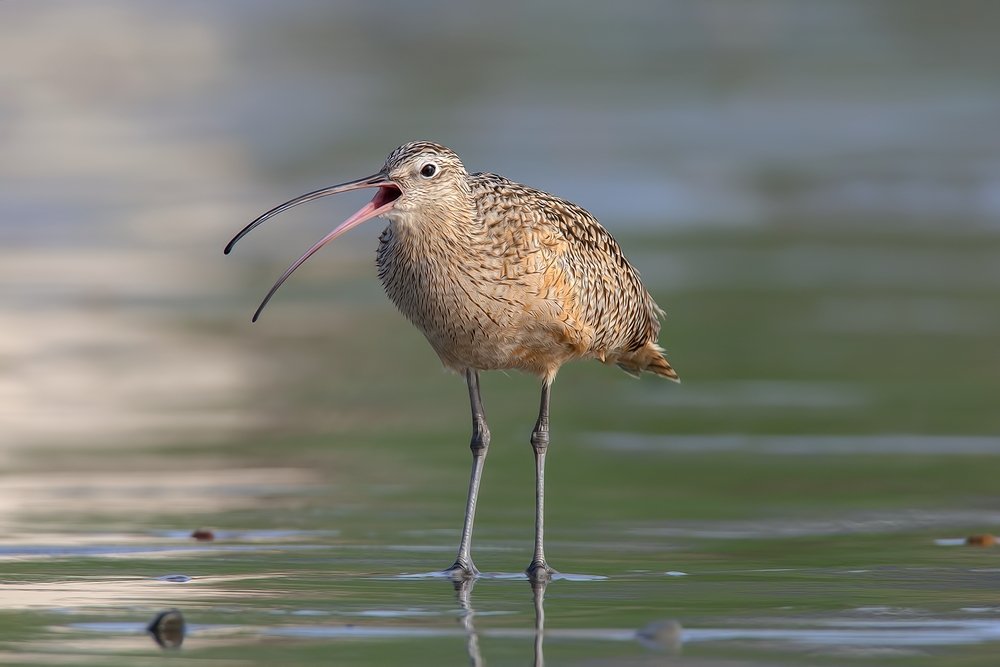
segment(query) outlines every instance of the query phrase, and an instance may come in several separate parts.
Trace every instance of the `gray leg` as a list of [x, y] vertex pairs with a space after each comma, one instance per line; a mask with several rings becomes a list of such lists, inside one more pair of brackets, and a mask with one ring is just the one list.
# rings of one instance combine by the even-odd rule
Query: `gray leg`
[[526, 571], [530, 578], [539, 579], [549, 579], [555, 571], [547, 565], [544, 554], [543, 542], [544, 522], [544, 473], [545, 459], [549, 438], [549, 401], [550, 387], [549, 383], [545, 382], [542, 389], [539, 416], [531, 436], [531, 443], [534, 451], [536, 464], [536, 511], [534, 556]]
[[457, 560], [449, 571], [454, 576], [462, 577], [475, 576], [479, 574], [472, 561], [470, 553], [472, 533], [477, 499], [482, 472], [490, 440], [490, 434], [486, 421], [480, 394], [478, 370], [467, 369], [466, 374], [472, 412], [473, 432], [470, 446], [473, 454], [473, 461], [467, 505], [461, 541]]

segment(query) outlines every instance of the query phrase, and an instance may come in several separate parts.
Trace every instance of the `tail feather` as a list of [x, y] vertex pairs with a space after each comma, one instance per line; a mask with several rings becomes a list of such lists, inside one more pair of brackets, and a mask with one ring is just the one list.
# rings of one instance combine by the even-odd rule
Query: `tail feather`
[[639, 377], [643, 371], [650, 372], [676, 382], [680, 382], [678, 375], [664, 357], [662, 348], [654, 343], [647, 343], [647, 345], [632, 353], [619, 357], [612, 361], [621, 369], [634, 377]]

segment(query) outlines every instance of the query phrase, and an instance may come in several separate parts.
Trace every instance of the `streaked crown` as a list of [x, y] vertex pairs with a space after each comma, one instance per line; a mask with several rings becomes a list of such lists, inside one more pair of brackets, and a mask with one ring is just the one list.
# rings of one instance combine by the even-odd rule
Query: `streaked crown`
[[426, 141], [415, 141], [401, 145], [390, 154], [386, 160], [383, 168], [385, 172], [390, 174], [402, 167], [427, 158], [433, 158], [439, 168], [449, 169], [460, 174], [465, 173], [465, 167], [458, 155], [450, 149], [437, 143]]

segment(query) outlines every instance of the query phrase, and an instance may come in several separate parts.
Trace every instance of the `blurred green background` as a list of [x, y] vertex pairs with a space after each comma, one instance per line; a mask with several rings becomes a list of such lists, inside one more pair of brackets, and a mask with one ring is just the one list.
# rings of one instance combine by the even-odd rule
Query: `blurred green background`
[[[156, 650], [145, 638], [85, 640], [45, 629], [68, 619], [148, 620], [156, 609], [177, 605], [204, 624], [264, 624], [275, 609], [443, 609], [457, 606], [449, 586], [370, 584], [363, 577], [435, 570], [450, 564], [467, 492], [469, 419], [466, 389], [382, 294], [373, 263], [380, 221], [369, 222], [321, 251], [285, 284], [256, 325], [249, 318], [272, 282], [298, 255], [366, 201], [364, 193], [325, 199], [268, 222], [224, 258], [224, 243], [256, 215], [303, 192], [373, 173], [397, 144], [423, 138], [451, 146], [471, 171], [492, 171], [582, 204], [613, 233], [667, 315], [660, 340], [684, 384], [631, 378], [597, 363], [566, 366], [554, 385], [547, 507], [548, 558], [558, 570], [609, 576], [618, 588], [549, 588], [549, 626], [638, 627], [662, 615], [709, 626], [788, 607], [836, 614], [875, 606], [945, 614], [982, 606], [996, 582], [969, 574], [997, 564], [993, 551], [944, 550], [932, 541], [997, 529], [1000, 410], [1000, 5], [988, 2], [734, 0], [601, 3], [218, 2], [6, 2], [0, 6], [0, 550], [8, 594], [0, 593], [0, 648], [20, 660], [48, 661], [50, 652], [84, 652], [97, 662]], [[480, 500], [474, 554], [482, 570], [518, 572], [531, 556], [533, 467], [528, 438], [538, 404], [535, 379], [494, 372], [482, 381], [493, 440]], [[334, 550], [336, 558], [303, 551], [177, 556], [190, 530], [205, 524], [223, 531], [297, 530], [296, 544]], [[387, 654], [323, 643], [257, 655], [243, 641], [195, 644], [206, 658], [319, 661], [384, 664]], [[533, 627], [530, 591], [487, 581], [475, 590], [483, 606], [517, 611], [490, 622]], [[831, 568], [906, 571], [928, 584], [916, 590], [892, 574], [874, 584], [828, 580]], [[139, 586], [174, 569], [209, 578], [196, 595]], [[820, 579], [740, 580], [735, 594], [729, 572], [802, 567]], [[484, 642], [495, 660], [523, 664], [531, 645]], [[707, 587], [661, 574], [703, 568]], [[608, 655], [610, 665], [629, 655], [646, 665], [643, 648]], [[465, 660], [462, 642], [440, 639], [437, 645]], [[167, 555], [127, 555], [134, 545], [167, 549]], [[963, 655], [969, 664], [989, 656], [988, 644]], [[67, 580], [88, 582], [80, 593], [60, 593]], [[729, 648], [721, 653], [735, 659], [758, 649]], [[803, 656], [772, 647], [787, 663]]]

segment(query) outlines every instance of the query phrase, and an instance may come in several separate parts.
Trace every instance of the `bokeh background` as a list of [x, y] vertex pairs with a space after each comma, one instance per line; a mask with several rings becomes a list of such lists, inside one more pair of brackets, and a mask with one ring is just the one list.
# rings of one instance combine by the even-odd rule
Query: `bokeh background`
[[[271, 283], [299, 254], [367, 200], [364, 193], [325, 199], [272, 220], [223, 257], [225, 242], [258, 214], [303, 192], [375, 172], [393, 147], [416, 138], [438, 141], [459, 152], [470, 171], [492, 171], [572, 200], [593, 212], [618, 239], [667, 314], [660, 340], [684, 384], [635, 381], [596, 363], [566, 367], [554, 387], [549, 521], [561, 560], [600, 570], [580, 535], [652, 540], [729, 533], [751, 537], [984, 528], [1000, 523], [996, 479], [1000, 424], [1000, 6], [990, 2], [731, 0], [609, 3], [285, 2], [8, 2], [0, 3], [0, 520], [8, 544], [87, 545], [108, 525], [139, 539], [205, 522], [222, 527], [339, 530], [346, 539], [406, 540], [404, 527], [427, 526], [435, 551], [426, 569], [449, 558], [464, 503], [469, 409], [462, 380], [444, 373], [429, 347], [382, 295], [373, 262], [380, 221], [369, 222], [319, 253], [287, 282], [256, 325], [249, 317]], [[480, 506], [483, 541], [514, 550], [513, 571], [530, 544], [532, 467], [527, 440], [538, 401], [534, 379], [494, 373], [483, 384], [495, 440]], [[20, 613], [61, 604], [39, 594], [40, 569], [7, 608]], [[380, 569], [372, 555], [361, 569]]]
[[[0, 208], [3, 284], [3, 450], [21, 445], [227, 437], [267, 420], [251, 392], [269, 388], [267, 350], [245, 350], [248, 338], [300, 328], [281, 321], [351, 310], [337, 294], [337, 277], [362, 271], [369, 284], [377, 221], [302, 270], [254, 333], [242, 318], [271, 277], [356, 204], [329, 200], [274, 222], [225, 261], [218, 248], [250, 218], [297, 193], [374, 171], [392, 148], [415, 137], [437, 140], [458, 150], [472, 170], [494, 171], [582, 203], [619, 236], [669, 314], [662, 341], [692, 386], [709, 379], [833, 379], [882, 383], [924, 404], [881, 427], [906, 432], [972, 407], [984, 413], [997, 397], [965, 382], [996, 376], [993, 339], [1000, 316], [992, 299], [1000, 281], [996, 234], [1000, 227], [1000, 97], [995, 12], [990, 3], [832, 2], [805, 3], [768, 1], [526, 5], [370, 3], [5, 3], [0, 77], [4, 157]], [[227, 327], [223, 336], [188, 326], [195, 320]], [[387, 311], [373, 286], [363, 308]], [[693, 332], [716, 343], [690, 345]]]

